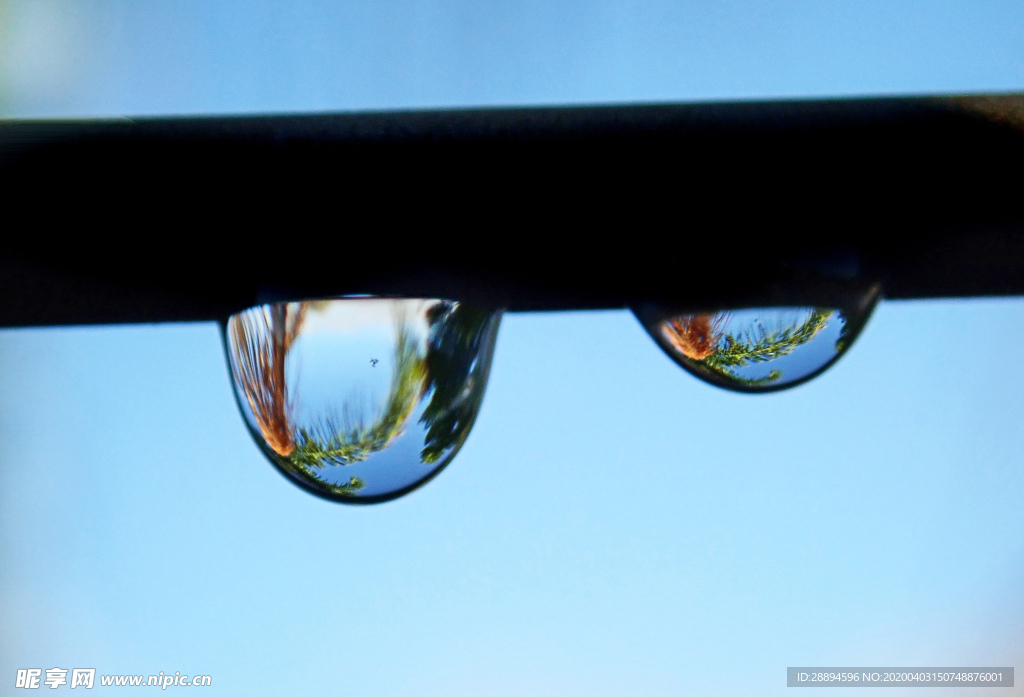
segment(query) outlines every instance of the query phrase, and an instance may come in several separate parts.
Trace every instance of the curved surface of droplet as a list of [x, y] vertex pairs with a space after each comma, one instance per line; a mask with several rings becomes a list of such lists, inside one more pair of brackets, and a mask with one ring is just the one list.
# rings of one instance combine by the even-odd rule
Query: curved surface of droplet
[[743, 392], [769, 392], [793, 387], [814, 377], [829, 367], [848, 349], [863, 327], [877, 301], [877, 293], [872, 293], [854, 308], [805, 307], [774, 307], [735, 309], [706, 313], [674, 313], [653, 319], [638, 315], [645, 327], [663, 350], [682, 367], [702, 380], [727, 389]]
[[450, 462], [468, 435], [482, 402], [501, 313], [456, 302], [434, 299], [345, 298], [258, 306], [232, 316], [224, 326], [224, 337], [236, 398], [252, 435], [275, 466], [293, 482], [322, 497], [349, 503], [373, 503], [397, 498], [428, 481]]

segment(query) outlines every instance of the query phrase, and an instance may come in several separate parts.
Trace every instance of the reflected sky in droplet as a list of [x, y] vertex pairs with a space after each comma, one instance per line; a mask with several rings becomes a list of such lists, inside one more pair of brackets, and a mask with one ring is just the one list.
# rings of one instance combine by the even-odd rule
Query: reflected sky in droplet
[[399, 496], [434, 476], [452, 459], [468, 434], [482, 401], [500, 314], [444, 300], [358, 298], [265, 305], [236, 314], [226, 324], [225, 339], [237, 400], [251, 432], [273, 463], [296, 483], [322, 496], [347, 502], [375, 502]]

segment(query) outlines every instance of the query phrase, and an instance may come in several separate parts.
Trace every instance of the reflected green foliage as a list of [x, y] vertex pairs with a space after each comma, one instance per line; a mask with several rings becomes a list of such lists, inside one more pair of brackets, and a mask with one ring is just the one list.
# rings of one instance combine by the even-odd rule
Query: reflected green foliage
[[784, 305], [761, 307], [739, 307], [708, 312], [673, 312], [672, 308], [649, 305], [638, 306], [634, 313], [665, 353], [687, 371], [699, 378], [718, 387], [739, 392], [769, 392], [792, 387], [819, 374], [846, 352], [863, 329], [880, 296], [879, 285], [851, 289], [842, 306]]
[[713, 354], [704, 359], [703, 363], [709, 367], [720, 369], [745, 366], [749, 364], [767, 362], [792, 353], [796, 348], [809, 342], [824, 328], [835, 311], [830, 310], [814, 309], [802, 324], [783, 328], [772, 332], [767, 332], [760, 326], [755, 330], [736, 336], [725, 334], [722, 339], [724, 344]]
[[433, 389], [433, 396], [420, 421], [428, 428], [421, 456], [424, 463], [433, 463], [462, 443], [473, 423], [483, 396], [483, 385], [486, 379], [492, 330], [498, 321], [494, 313], [458, 303], [441, 302], [429, 311], [430, 333], [426, 360], [429, 370], [428, 386]]
[[842, 323], [840, 335], [835, 344], [835, 350], [837, 355], [845, 351], [856, 337], [859, 327], [854, 327], [844, 311], [840, 309], [837, 313], [838, 318]]
[[[395, 492], [418, 482], [449, 461], [467, 437], [481, 403], [500, 314], [449, 301], [367, 300], [374, 305], [360, 307], [358, 299], [281, 304], [254, 308], [231, 318], [226, 339], [237, 393], [251, 415], [250, 425], [278, 467], [308, 486], [336, 498], [379, 496], [391, 486]], [[386, 393], [380, 383], [368, 398], [360, 380], [355, 380], [340, 401], [306, 404], [298, 390], [298, 370], [305, 355], [324, 359], [299, 338], [315, 316], [319, 333], [326, 322], [339, 322], [338, 316], [317, 317], [318, 312], [332, 313], [345, 308], [334, 303], [350, 303], [358, 322], [366, 322], [367, 315], [358, 313], [368, 309], [378, 335], [390, 336], [383, 345], [393, 352], [391, 374]], [[401, 447], [405, 462], [389, 458], [376, 462], [370, 457], [398, 443], [406, 434], [423, 445], [410, 452]], [[334, 469], [366, 462], [367, 468], [355, 467], [351, 476]], [[294, 361], [291, 377], [286, 377], [285, 360]], [[389, 314], [395, 332], [386, 331]], [[296, 346], [301, 353], [288, 359]]]
[[734, 374], [734, 369], [757, 363], [768, 362], [790, 354], [799, 347], [811, 341], [829, 322], [836, 310], [815, 308], [800, 325], [786, 327], [769, 332], [759, 325], [756, 329], [736, 336], [729, 334], [722, 335], [720, 346], [716, 352], [695, 363], [721, 374], [726, 375], [732, 380], [753, 387], [767, 385], [782, 378], [782, 371], [772, 370], [767, 376], [756, 379], [745, 379]]
[[317, 479], [318, 486], [328, 492], [337, 496], [354, 496], [365, 487], [365, 482], [361, 479], [354, 476], [350, 476], [349, 481], [344, 484], [334, 484]]
[[299, 428], [295, 438], [295, 449], [287, 458], [288, 465], [315, 477], [314, 470], [331, 465], [346, 465], [365, 460], [371, 454], [387, 448], [403, 431], [407, 420], [425, 389], [426, 365], [410, 338], [409, 329], [398, 319], [399, 325], [395, 351], [393, 373], [387, 401], [378, 418], [370, 426], [364, 423], [361, 416], [352, 417], [347, 403], [341, 419], [325, 418], [312, 428]]
[[760, 378], [746, 378], [730, 373], [726, 373], [723, 371], [717, 371], [722, 374], [726, 374], [733, 383], [747, 387], [754, 388], [770, 385], [780, 380], [783, 376], [782, 370], [774, 369], [767, 375]]

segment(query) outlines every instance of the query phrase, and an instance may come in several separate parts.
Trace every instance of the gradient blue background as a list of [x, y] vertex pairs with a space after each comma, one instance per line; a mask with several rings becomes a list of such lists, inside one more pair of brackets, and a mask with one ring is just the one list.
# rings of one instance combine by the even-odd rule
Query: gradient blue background
[[[787, 665], [1024, 665], [1024, 470], [1021, 453], [1024, 406], [1024, 302], [1015, 299], [883, 304], [847, 357], [817, 380], [790, 392], [756, 397], [730, 394], [702, 384], [669, 362], [627, 312], [507, 316], [502, 327], [485, 407], [462, 453], [441, 477], [404, 500], [355, 510], [311, 498], [278, 476], [251, 442], [233, 402], [216, 327], [211, 324], [0, 331], [0, 694], [12, 693], [16, 668], [95, 667], [102, 674], [211, 673], [217, 695], [722, 695], [783, 694]], [[204, 113], [1011, 90], [1024, 88], [1024, 5], [1017, 3], [614, 2], [205, 2], [149, 3], [0, 1], [0, 106], [5, 115]]]
[[122, 114], [371, 109], [406, 107], [752, 98], [789, 96], [1015, 90], [1024, 86], [1024, 7], [1018, 0], [798, 1], [715, 0], [352, 0], [348, 2], [205, 0], [0, 0], [0, 89], [5, 113], [12, 115]]

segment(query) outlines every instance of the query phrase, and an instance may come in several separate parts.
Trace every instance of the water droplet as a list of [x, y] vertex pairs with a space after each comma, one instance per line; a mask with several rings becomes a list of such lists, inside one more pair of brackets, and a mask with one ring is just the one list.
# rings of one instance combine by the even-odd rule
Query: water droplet
[[482, 401], [501, 313], [456, 302], [433, 299], [345, 299], [260, 305], [232, 316], [225, 325], [225, 344], [238, 403], [253, 437], [276, 467], [291, 480], [316, 495], [347, 503], [371, 503], [394, 499], [427, 482], [449, 463], [466, 439]]
[[857, 302], [844, 308], [812, 306], [748, 308], [705, 312], [670, 312], [649, 308], [635, 312], [638, 318], [662, 349], [676, 362], [698, 378], [720, 387], [741, 392], [769, 392], [793, 387], [818, 375], [834, 363], [851, 345], [865, 324], [879, 297], [877, 289], [872, 289]]

